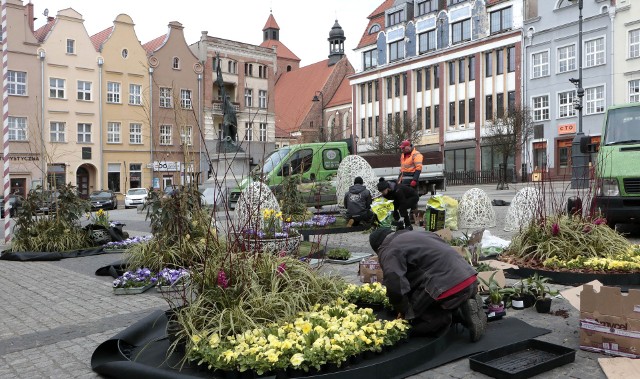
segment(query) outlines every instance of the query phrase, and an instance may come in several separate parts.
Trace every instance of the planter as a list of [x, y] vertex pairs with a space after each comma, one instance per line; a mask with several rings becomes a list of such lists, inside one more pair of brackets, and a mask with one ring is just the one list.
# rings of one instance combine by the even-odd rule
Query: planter
[[184, 292], [186, 288], [186, 284], [175, 284], [173, 285], [161, 285], [163, 286], [157, 285], [156, 287], [156, 291], [160, 293], [179, 292]]
[[513, 297], [511, 299], [511, 305], [513, 309], [521, 310], [522, 309], [528, 308], [534, 305], [535, 301], [535, 297], [534, 296], [529, 294], [530, 295], [525, 295]]
[[295, 253], [300, 245], [300, 236], [292, 236], [285, 238], [261, 239], [254, 237], [253, 238], [240, 235], [239, 239], [244, 245], [247, 250], [258, 252], [263, 252], [278, 253], [283, 251], [289, 254]]
[[126, 252], [127, 249], [126, 248], [110, 249], [105, 248], [104, 251], [106, 253], [122, 253]]
[[550, 298], [544, 298], [542, 299], [538, 299], [535, 304], [536, 311], [539, 313], [548, 313], [550, 312], [552, 299]]
[[504, 311], [504, 304], [498, 304], [500, 305], [493, 304], [489, 304], [487, 308], [490, 313], [500, 313]]
[[155, 285], [153, 284], [148, 284], [147, 286], [141, 287], [118, 288], [113, 288], [113, 291], [115, 295], [133, 295], [143, 293]]

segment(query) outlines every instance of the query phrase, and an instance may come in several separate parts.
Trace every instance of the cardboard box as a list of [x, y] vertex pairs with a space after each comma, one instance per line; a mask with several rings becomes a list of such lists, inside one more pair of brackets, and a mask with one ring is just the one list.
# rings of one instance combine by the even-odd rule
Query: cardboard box
[[382, 270], [378, 261], [378, 256], [373, 257], [364, 259], [360, 261], [359, 265], [358, 274], [361, 282], [366, 283], [382, 282], [383, 278], [383, 274]]
[[477, 276], [478, 280], [478, 292], [483, 293], [488, 291], [488, 290], [480, 279], [481, 278], [488, 282], [493, 274], [495, 273], [494, 279], [497, 283], [500, 288], [503, 288], [506, 284], [506, 279], [503, 270], [499, 269], [499, 270], [479, 272]]
[[448, 228], [443, 228], [445, 229], [438, 230], [433, 233], [437, 235], [441, 238], [446, 242], [449, 243], [451, 240], [452, 242], [453, 236], [451, 230]]
[[630, 289], [627, 295], [623, 295], [618, 287], [601, 286], [599, 293], [595, 291], [592, 285], [585, 284], [580, 295], [580, 348], [584, 350], [632, 358], [640, 358], [640, 290]]

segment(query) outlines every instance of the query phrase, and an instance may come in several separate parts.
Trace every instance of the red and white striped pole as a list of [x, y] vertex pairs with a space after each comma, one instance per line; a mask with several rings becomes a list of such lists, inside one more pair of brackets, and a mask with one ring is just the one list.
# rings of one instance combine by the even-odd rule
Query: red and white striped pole
[[8, 113], [9, 109], [8, 98], [8, 72], [7, 19], [7, 0], [2, 0], [1, 18], [2, 38], [2, 62], [3, 84], [3, 156], [4, 164], [3, 177], [4, 199], [4, 209], [1, 211], [4, 212], [4, 235], [5, 243], [10, 243], [12, 236], [11, 230], [12, 222], [9, 210], [10, 183], [9, 144], [9, 132]]

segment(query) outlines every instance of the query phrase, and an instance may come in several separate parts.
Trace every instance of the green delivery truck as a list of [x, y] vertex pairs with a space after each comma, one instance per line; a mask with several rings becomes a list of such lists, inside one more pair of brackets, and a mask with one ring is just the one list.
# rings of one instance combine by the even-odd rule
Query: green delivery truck
[[[592, 209], [601, 213], [606, 219], [609, 226], [614, 227], [616, 223], [640, 223], [640, 103], [611, 106], [606, 112], [595, 170], [595, 189], [592, 200]], [[595, 150], [588, 145], [589, 137], [584, 137], [581, 141], [581, 151], [588, 152]]]

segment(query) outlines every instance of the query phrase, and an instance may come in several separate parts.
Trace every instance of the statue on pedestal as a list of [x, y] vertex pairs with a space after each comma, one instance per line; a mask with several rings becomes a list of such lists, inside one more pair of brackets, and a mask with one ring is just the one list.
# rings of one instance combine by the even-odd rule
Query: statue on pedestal
[[216, 83], [219, 89], [222, 98], [223, 122], [222, 127], [223, 137], [220, 144], [220, 152], [234, 152], [243, 151], [238, 144], [237, 127], [237, 120], [235, 108], [230, 99], [226, 94], [221, 69], [219, 53], [216, 53], [216, 58], [213, 64], [214, 64], [217, 76]]

